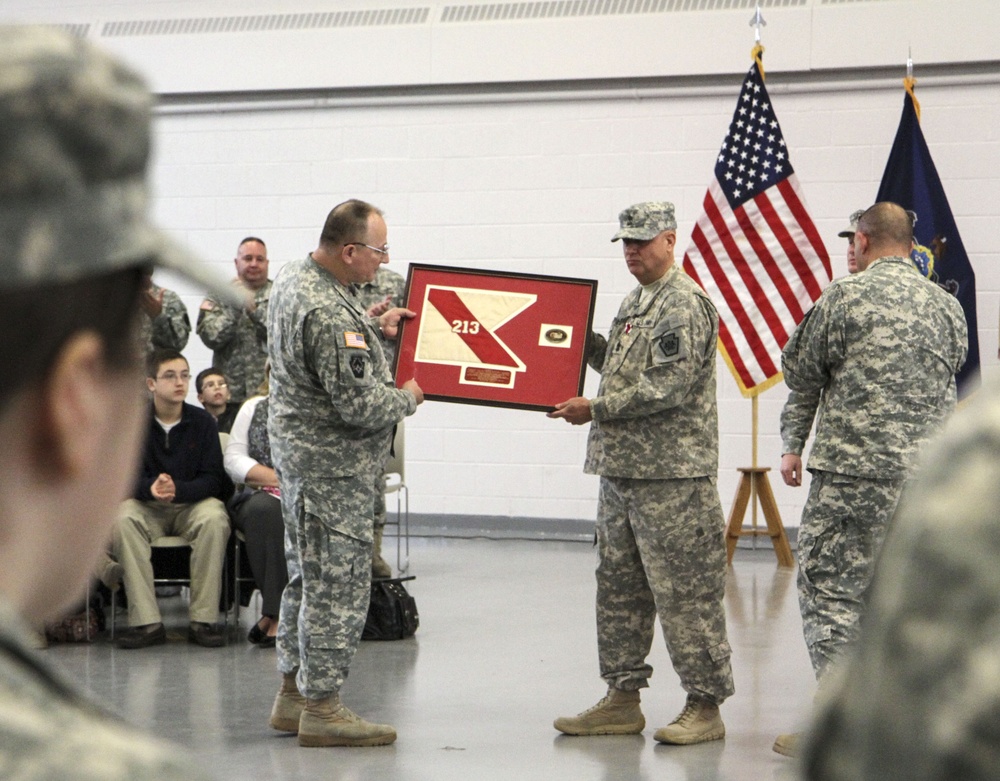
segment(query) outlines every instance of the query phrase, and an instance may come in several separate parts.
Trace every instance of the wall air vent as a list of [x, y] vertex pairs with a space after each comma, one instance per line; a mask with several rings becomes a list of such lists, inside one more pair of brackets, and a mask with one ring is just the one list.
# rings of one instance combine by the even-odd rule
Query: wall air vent
[[362, 27], [425, 24], [429, 18], [431, 7], [412, 7], [406, 8], [328, 12], [169, 19], [151, 20], [117, 21], [105, 23], [100, 34], [105, 37], [120, 37], [162, 35], [234, 33], [317, 29], [346, 27]]
[[[440, 22], [447, 23], [560, 18], [634, 14], [745, 9], [752, 12], [756, 8], [757, 0], [535, 0], [528, 2], [500, 3], [471, 3], [444, 6]], [[770, 0], [768, 7], [798, 7], [808, 5], [811, 0]]]
[[65, 31], [78, 38], [87, 38], [91, 27], [90, 23], [57, 23], [50, 26]]

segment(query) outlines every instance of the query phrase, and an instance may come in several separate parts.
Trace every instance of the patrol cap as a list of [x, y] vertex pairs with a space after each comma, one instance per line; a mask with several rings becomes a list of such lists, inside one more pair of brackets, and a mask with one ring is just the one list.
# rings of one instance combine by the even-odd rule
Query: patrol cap
[[620, 229], [611, 240], [612, 242], [622, 239], [630, 239], [644, 241], [653, 239], [660, 233], [667, 230], [677, 230], [674, 205], [668, 202], [644, 202], [635, 204], [620, 212], [619, 217]]
[[849, 227], [838, 233], [838, 236], [844, 238], [852, 238], [857, 231], [857, 225], [860, 218], [866, 210], [864, 209], [858, 209], [849, 216]]
[[16, 289], [42, 284], [67, 283], [131, 267], [151, 265], [172, 269], [227, 300], [235, 300], [233, 288], [155, 227], [148, 218], [148, 190], [145, 179], [150, 154], [152, 97], [139, 76], [117, 60], [83, 40], [51, 27], [0, 26], [0, 289]]

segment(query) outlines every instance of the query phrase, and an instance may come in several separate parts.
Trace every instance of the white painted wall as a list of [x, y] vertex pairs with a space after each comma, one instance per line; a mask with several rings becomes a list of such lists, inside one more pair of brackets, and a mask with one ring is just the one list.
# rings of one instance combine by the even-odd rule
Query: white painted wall
[[[596, 278], [600, 283], [595, 325], [604, 331], [633, 282], [611, 237], [619, 209], [638, 200], [669, 199], [678, 205], [679, 247], [685, 248], [733, 110], [752, 41], [744, 10], [507, 24], [501, 27], [431, 25], [423, 42], [400, 30], [359, 29], [280, 35], [176, 36], [113, 42], [162, 88], [191, 93], [156, 118], [155, 213], [161, 222], [227, 275], [239, 239], [252, 232], [268, 241], [273, 270], [313, 249], [328, 209], [347, 197], [362, 197], [386, 209], [393, 267], [405, 275], [409, 261]], [[836, 4], [810, 0], [802, 7], [767, 12], [768, 84], [802, 186], [838, 276], [846, 273], [843, 240], [836, 238], [850, 212], [873, 201], [902, 108], [901, 83], [871, 80], [869, 68], [904, 61], [909, 44], [918, 63], [938, 63], [935, 72], [919, 84], [924, 130], [977, 273], [983, 375], [999, 375], [997, 354], [1000, 277], [995, 253], [1000, 241], [1000, 75], [993, 57], [985, 0], [946, 5], [925, 0]], [[428, 402], [407, 423], [407, 477], [413, 512], [588, 520], [595, 516], [597, 479], [582, 474], [586, 432], [536, 413]], [[71, 0], [10, 0], [3, 11], [10, 18], [70, 22], [283, 12], [302, 8], [367, 7], [376, 3], [302, 0], [106, 3]], [[751, 403], [740, 396], [726, 366], [719, 360], [720, 492], [727, 508], [732, 500], [740, 467], [750, 465]], [[317, 101], [277, 109], [194, 106], [199, 91], [270, 89], [276, 101], [294, 98], [289, 89], [323, 86], [360, 89], [361, 99], [344, 100], [335, 89]], [[777, 420], [787, 392], [780, 385], [760, 397], [759, 463], [776, 468], [781, 454]], [[785, 489], [775, 470], [771, 478], [785, 525], [797, 526], [808, 487]], [[429, 98], [414, 87], [479, 81], [484, 84]], [[330, 59], [352, 69], [351, 79], [315, 82], [307, 73], [331, 74]], [[193, 337], [187, 352], [194, 371], [209, 365], [210, 353]], [[182, 294], [194, 321], [201, 293], [164, 276]], [[572, 78], [603, 78], [592, 92], [571, 96]], [[554, 78], [551, 92], [527, 97], [523, 83]], [[651, 85], [629, 80], [652, 75], [684, 77]], [[390, 95], [364, 92], [366, 86], [396, 84]], [[445, 5], [436, 1], [401, 0], [388, 6]], [[620, 33], [635, 23], [648, 29], [638, 38]], [[585, 393], [595, 393], [598, 379], [590, 375]], [[577, 71], [566, 65], [584, 57], [588, 64]]]
[[[156, 209], [159, 219], [227, 273], [239, 238], [250, 232], [266, 238], [274, 266], [312, 250], [328, 208], [348, 196], [369, 199], [386, 210], [393, 250], [391, 266], [405, 275], [409, 261], [595, 278], [600, 282], [595, 324], [605, 330], [633, 280], [624, 268], [619, 245], [610, 243], [619, 209], [639, 199], [672, 199], [678, 206], [680, 247], [686, 246], [735, 104], [738, 85], [734, 82], [731, 95], [634, 99], [625, 94], [601, 99], [496, 104], [417, 105], [161, 117], [157, 120]], [[598, 480], [582, 473], [586, 431], [528, 412], [428, 402], [407, 423], [407, 464], [413, 512], [558, 518], [593, 518]], [[902, 107], [902, 86], [876, 90], [784, 93], [776, 76], [773, 100], [812, 213], [833, 258], [836, 276], [846, 273], [843, 240], [836, 237], [850, 212], [873, 201]], [[1000, 89], [988, 85], [919, 88], [924, 128], [977, 274], [984, 373], [995, 374], [1000, 276], [995, 255], [1000, 188]], [[719, 360], [720, 489], [727, 508], [735, 492], [738, 467], [750, 465], [751, 403], [740, 396], [727, 367]], [[760, 397], [760, 464], [777, 467], [780, 456], [778, 417], [787, 392], [780, 385]], [[775, 471], [771, 479], [785, 524], [797, 525], [807, 488], [785, 489]], [[208, 354], [195, 338], [188, 351], [195, 369], [208, 364]], [[184, 298], [193, 314], [201, 298], [190, 291]], [[590, 375], [586, 393], [596, 391], [596, 376]]]

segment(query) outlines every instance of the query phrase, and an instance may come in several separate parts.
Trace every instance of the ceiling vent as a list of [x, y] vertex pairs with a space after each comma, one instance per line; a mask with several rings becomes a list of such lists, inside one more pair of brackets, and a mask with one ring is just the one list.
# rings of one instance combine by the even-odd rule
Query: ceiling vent
[[430, 7], [386, 8], [373, 10], [216, 17], [123, 21], [108, 22], [102, 27], [101, 36], [108, 37], [148, 36], [159, 35], [238, 33], [265, 31], [284, 31], [355, 27], [369, 27], [395, 25], [417, 25], [426, 23], [430, 15]]
[[[471, 3], [443, 6], [440, 22], [445, 23], [476, 22], [581, 17], [654, 13], [745, 9], [753, 12], [758, 0], [536, 0], [532, 2], [498, 3]], [[796, 7], [808, 4], [809, 0], [772, 0], [768, 7]]]

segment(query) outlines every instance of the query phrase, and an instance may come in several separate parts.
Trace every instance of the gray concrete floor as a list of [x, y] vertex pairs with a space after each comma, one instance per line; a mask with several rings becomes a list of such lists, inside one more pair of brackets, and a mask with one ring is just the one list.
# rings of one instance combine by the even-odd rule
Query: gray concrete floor
[[770, 750], [775, 735], [801, 726], [812, 698], [813, 680], [800, 629], [793, 570], [778, 568], [772, 549], [738, 550], [728, 578], [726, 604], [737, 692], [722, 708], [728, 734], [724, 741], [688, 747], [667, 747], [653, 741], [652, 731], [672, 720], [685, 701], [658, 631], [650, 661], [656, 672], [642, 698], [648, 728], [639, 736], [579, 738], [559, 735], [550, 727], [554, 717], [579, 713], [603, 696], [605, 688], [598, 675], [593, 611], [595, 551], [590, 544], [545, 541], [432, 538], [411, 540], [411, 592], [417, 600], [421, 622], [416, 637], [404, 641], [361, 644], [342, 698], [359, 715], [395, 726], [400, 737], [393, 746], [362, 749], [302, 749], [294, 738], [270, 731], [266, 722], [278, 682], [273, 650], [260, 650], [245, 641], [254, 605], [242, 614], [240, 632], [225, 649], [204, 649], [185, 642], [186, 608], [181, 597], [162, 601], [170, 637], [166, 646], [122, 652], [103, 639], [89, 645], [51, 646], [46, 655], [125, 718], [181, 744], [219, 779], [405, 779], [409, 781], [468, 779], [676, 779], [682, 781], [794, 779], [794, 764]]

